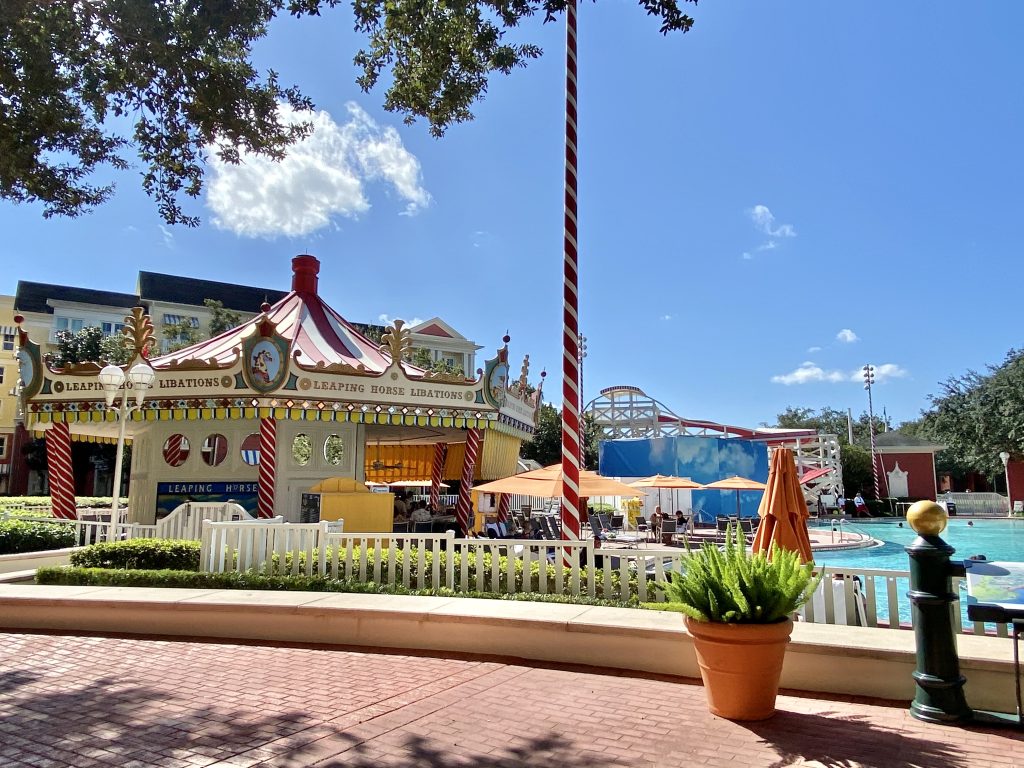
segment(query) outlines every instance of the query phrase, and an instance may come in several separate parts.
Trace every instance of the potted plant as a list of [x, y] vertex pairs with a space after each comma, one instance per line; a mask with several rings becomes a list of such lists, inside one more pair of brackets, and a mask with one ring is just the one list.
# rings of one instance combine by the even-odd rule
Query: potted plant
[[782, 549], [773, 550], [770, 558], [764, 553], [748, 553], [738, 533], [729, 526], [723, 551], [708, 542], [685, 559], [683, 574], [670, 574], [670, 582], [659, 585], [684, 614], [686, 627], [693, 640], [710, 710], [714, 714], [733, 720], [759, 720], [769, 718], [774, 712], [784, 654], [793, 626], [792, 614], [810, 599], [820, 579], [813, 574], [813, 564], [801, 565], [798, 553]]

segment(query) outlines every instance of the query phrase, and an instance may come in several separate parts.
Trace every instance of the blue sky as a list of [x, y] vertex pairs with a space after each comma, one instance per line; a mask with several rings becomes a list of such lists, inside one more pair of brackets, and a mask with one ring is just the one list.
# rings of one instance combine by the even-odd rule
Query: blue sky
[[[867, 361], [883, 372], [874, 400], [897, 421], [915, 417], [946, 376], [997, 362], [1020, 340], [1020, 213], [1024, 205], [1024, 92], [1017, 32], [1024, 22], [1024, 4], [1006, 0], [971, 6], [949, 3], [705, 2], [689, 11], [697, 21], [691, 33], [663, 38], [638, 6], [624, 0], [603, 0], [580, 8], [580, 201], [581, 327], [589, 342], [583, 382], [588, 399], [609, 384], [637, 384], [685, 416], [748, 426], [770, 421], [788, 405], [866, 409], [865, 395], [855, 373]], [[190, 207], [204, 219], [198, 230], [163, 227], [132, 170], [118, 175], [119, 192], [111, 203], [77, 220], [42, 219], [39, 207], [0, 203], [0, 226], [6, 232], [0, 292], [13, 294], [18, 278], [130, 292], [138, 268], [287, 289], [292, 255], [310, 251], [322, 260], [321, 293], [350, 320], [442, 317], [490, 351], [508, 329], [515, 361], [529, 351], [535, 372], [546, 365], [551, 385], [560, 379], [564, 26], [527, 23], [521, 33], [545, 47], [545, 57], [511, 76], [494, 78], [475, 120], [433, 140], [422, 122], [409, 126], [382, 110], [383, 92], [360, 93], [350, 59], [360, 43], [345, 7], [320, 19], [278, 22], [256, 52], [258, 64], [301, 86], [322, 111], [316, 140], [284, 167], [210, 173], [210, 194]]]

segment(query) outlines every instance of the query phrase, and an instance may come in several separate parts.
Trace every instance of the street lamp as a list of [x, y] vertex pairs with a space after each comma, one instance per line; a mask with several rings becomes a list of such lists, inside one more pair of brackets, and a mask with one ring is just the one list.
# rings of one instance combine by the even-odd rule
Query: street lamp
[[868, 364], [863, 366], [862, 371], [863, 371], [864, 387], [868, 394], [870, 448], [874, 489], [876, 499], [880, 499], [880, 489], [878, 471], [875, 455], [876, 455], [875, 437], [872, 394], [872, 386], [875, 382], [875, 366]]
[[1009, 452], [1005, 451], [1000, 451], [999, 457], [1003, 464], [1006, 483], [1008, 510], [1008, 517], [1012, 517], [1012, 501], [1010, 491], [1008, 472], [1008, 463], [1010, 456]]
[[[119, 421], [119, 435], [117, 444], [113, 482], [110, 525], [108, 541], [117, 541], [117, 528], [119, 512], [119, 499], [127, 416], [133, 411], [141, 408], [147, 391], [152, 386], [156, 375], [152, 367], [141, 360], [128, 371], [127, 378], [121, 367], [109, 363], [100, 372], [98, 377], [105, 394], [107, 408], [117, 414]], [[135, 405], [129, 405], [128, 389], [134, 389]], [[119, 391], [122, 392], [119, 407], [114, 407], [114, 401]]]

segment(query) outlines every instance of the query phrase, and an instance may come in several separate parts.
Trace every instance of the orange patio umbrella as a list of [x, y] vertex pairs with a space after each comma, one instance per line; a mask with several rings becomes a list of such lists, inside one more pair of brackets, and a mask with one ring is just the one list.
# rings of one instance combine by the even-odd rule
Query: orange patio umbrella
[[761, 520], [753, 545], [753, 551], [770, 553], [773, 546], [798, 552], [804, 564], [813, 561], [807, 526], [808, 511], [801, 488], [792, 451], [786, 448], [777, 448], [772, 457], [766, 489], [759, 510]]
[[736, 475], [701, 486], [701, 490], [736, 490], [736, 496], [737, 518], [740, 514], [740, 491], [749, 491], [764, 490], [766, 485], [758, 481]]
[[[560, 497], [562, 493], [562, 474], [560, 465], [553, 465], [548, 467], [519, 474], [475, 486], [473, 490], [491, 493], [505, 493], [526, 495], [544, 498]], [[579, 497], [617, 496], [637, 496], [636, 490], [630, 486], [610, 478], [601, 476], [592, 471], [582, 470], [580, 474]]]

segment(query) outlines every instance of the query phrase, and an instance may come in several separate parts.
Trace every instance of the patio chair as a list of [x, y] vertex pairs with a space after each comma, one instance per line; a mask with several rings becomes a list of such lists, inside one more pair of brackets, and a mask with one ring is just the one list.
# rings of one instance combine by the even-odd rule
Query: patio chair
[[676, 519], [672, 518], [663, 520], [661, 526], [661, 544], [670, 545], [673, 543], [673, 538], [677, 533], [677, 524]]
[[433, 523], [429, 521], [423, 521], [421, 522], [416, 522], [412, 523], [413, 527], [411, 532], [415, 533], [433, 533]]
[[612, 514], [610, 520], [610, 529], [616, 531], [622, 531], [624, 524], [624, 515], [618, 514]]
[[393, 533], [409, 533], [409, 521], [404, 522], [393, 522]]
[[650, 526], [646, 518], [642, 515], [637, 515], [635, 522], [637, 533], [643, 533], [645, 541], [649, 540]]

